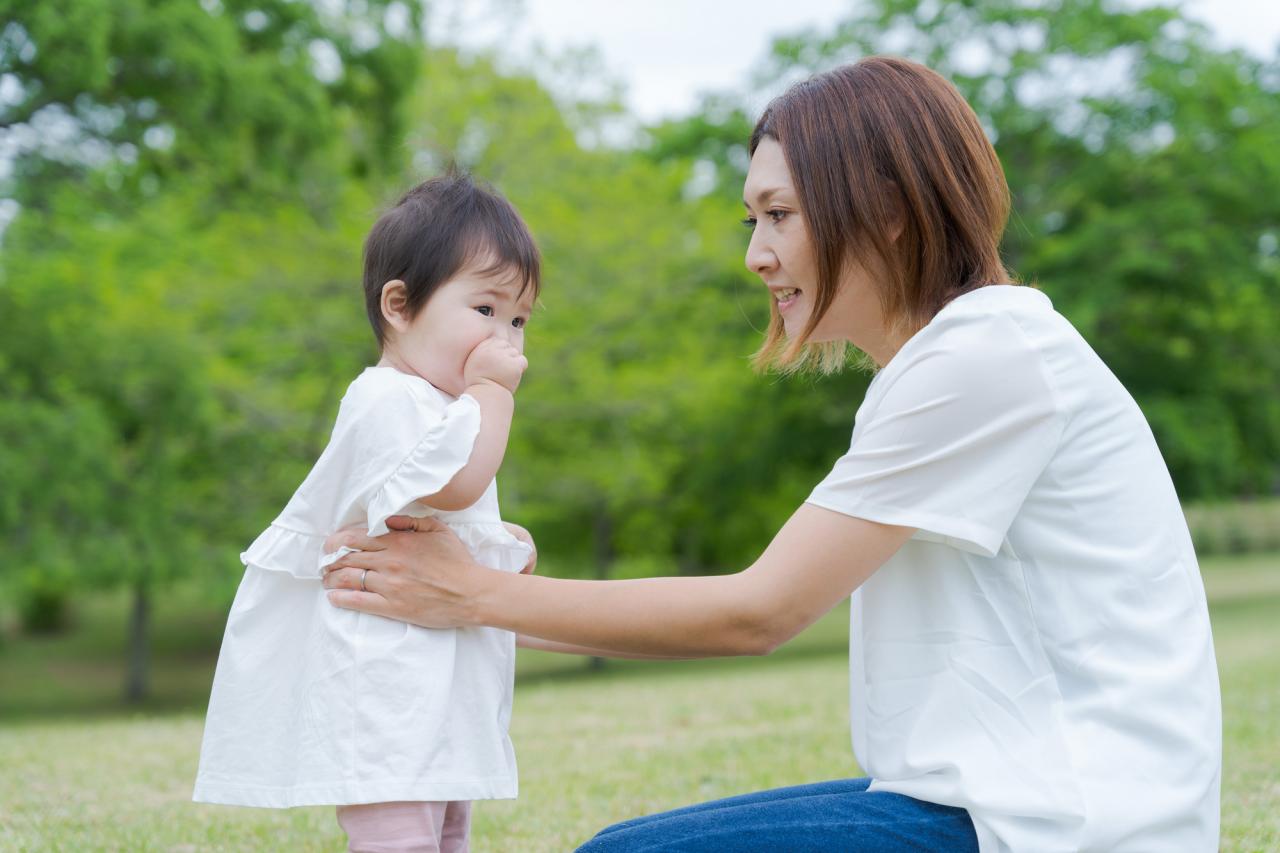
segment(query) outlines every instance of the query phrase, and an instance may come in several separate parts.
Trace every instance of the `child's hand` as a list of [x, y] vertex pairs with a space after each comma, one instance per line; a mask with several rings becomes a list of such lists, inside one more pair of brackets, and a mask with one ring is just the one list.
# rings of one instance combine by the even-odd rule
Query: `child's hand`
[[469, 355], [463, 367], [464, 381], [468, 386], [483, 381], [495, 382], [514, 394], [528, 365], [527, 359], [511, 343], [495, 338], [486, 338], [477, 345]]
[[536, 567], [537, 557], [537, 549], [531, 534], [522, 526], [507, 522], [503, 522], [505, 528], [518, 540], [530, 546], [533, 550], [532, 554], [527, 564], [521, 571], [521, 573], [530, 574], [534, 573]]

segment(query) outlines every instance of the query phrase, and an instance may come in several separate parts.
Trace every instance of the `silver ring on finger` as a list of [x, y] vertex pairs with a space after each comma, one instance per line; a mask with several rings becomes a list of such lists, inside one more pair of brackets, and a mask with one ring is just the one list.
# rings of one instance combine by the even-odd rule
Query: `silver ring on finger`
[[370, 570], [367, 569], [363, 569], [360, 582], [360, 590], [363, 592], [367, 592], [366, 583], [367, 576]]

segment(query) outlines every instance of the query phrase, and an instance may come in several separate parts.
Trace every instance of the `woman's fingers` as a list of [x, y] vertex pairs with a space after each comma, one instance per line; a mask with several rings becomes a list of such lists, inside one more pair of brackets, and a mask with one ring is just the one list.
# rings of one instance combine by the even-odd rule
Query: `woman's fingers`
[[387, 519], [386, 523], [389, 528], [396, 531], [431, 532], [442, 529], [447, 529], [445, 525], [434, 517], [417, 518], [408, 516], [392, 516]]
[[372, 572], [380, 572], [394, 573], [396, 570], [389, 555], [382, 551], [369, 551], [357, 550], [345, 554], [331, 564], [325, 567], [325, 578], [341, 570], [352, 568], [357, 569], [368, 569]]
[[323, 583], [331, 603], [338, 606], [435, 628], [455, 627], [466, 623], [466, 606], [475, 599], [469, 583], [476, 568], [469, 551], [452, 530], [435, 519], [396, 519], [397, 529], [381, 537], [382, 550], [351, 551], [326, 568]]
[[332, 553], [343, 547], [366, 551], [376, 551], [385, 549], [385, 545], [379, 542], [379, 538], [369, 537], [363, 525], [357, 524], [339, 529], [326, 538], [323, 548], [324, 553]]
[[378, 594], [381, 590], [382, 576], [376, 571], [361, 568], [346, 567], [336, 570], [332, 569], [326, 573], [323, 584], [328, 590], [351, 590]]
[[360, 611], [376, 615], [402, 619], [404, 615], [397, 612], [390, 601], [381, 593], [385, 591], [383, 576], [376, 571], [348, 567], [328, 571], [324, 579], [324, 586], [329, 590], [326, 594], [331, 604], [340, 608]]
[[332, 605], [340, 608], [354, 610], [391, 618], [396, 618], [387, 600], [383, 596], [370, 592], [361, 592], [357, 590], [333, 589], [327, 593], [328, 599]]

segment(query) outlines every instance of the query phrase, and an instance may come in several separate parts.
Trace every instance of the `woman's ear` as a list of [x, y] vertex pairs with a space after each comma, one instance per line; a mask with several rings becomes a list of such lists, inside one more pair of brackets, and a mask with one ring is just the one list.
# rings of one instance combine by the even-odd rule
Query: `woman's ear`
[[381, 290], [380, 304], [381, 312], [384, 319], [396, 332], [405, 332], [410, 324], [410, 320], [407, 309], [408, 297], [407, 288], [403, 281], [397, 279], [386, 282]]

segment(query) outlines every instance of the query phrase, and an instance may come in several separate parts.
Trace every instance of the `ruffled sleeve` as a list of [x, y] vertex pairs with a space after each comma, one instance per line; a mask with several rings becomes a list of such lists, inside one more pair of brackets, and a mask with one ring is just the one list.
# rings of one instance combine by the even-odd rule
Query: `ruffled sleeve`
[[442, 490], [467, 463], [479, 432], [481, 415], [477, 401], [469, 395], [463, 395], [446, 405], [436, 421], [428, 426], [368, 501], [366, 516], [369, 536], [377, 536], [388, 532], [385, 519], [402, 512], [418, 498], [434, 494]]
[[279, 517], [240, 557], [245, 564], [313, 580], [343, 552], [325, 555], [323, 548], [327, 533], [352, 524], [364, 524], [372, 537], [387, 533], [386, 518], [398, 514], [424, 515], [430, 511], [412, 502], [441, 491], [467, 463], [479, 431], [481, 414], [478, 402], [467, 394], [453, 400], [423, 380], [390, 369], [369, 369], [348, 388], [328, 447]]

